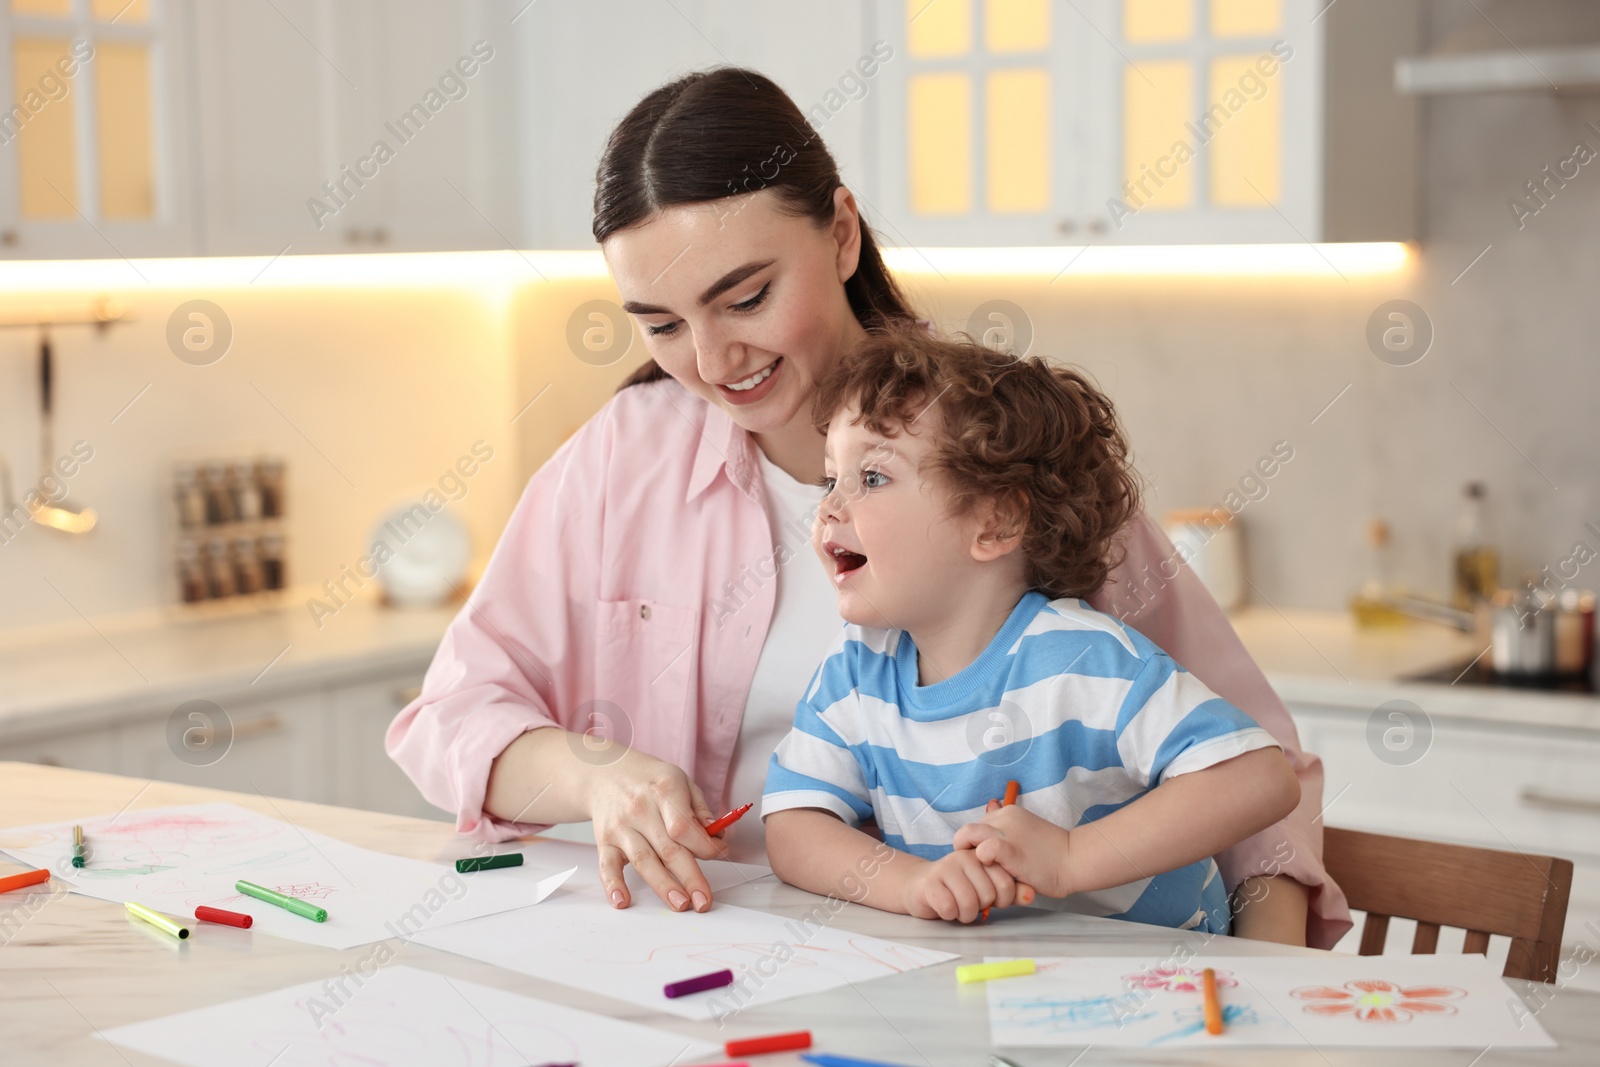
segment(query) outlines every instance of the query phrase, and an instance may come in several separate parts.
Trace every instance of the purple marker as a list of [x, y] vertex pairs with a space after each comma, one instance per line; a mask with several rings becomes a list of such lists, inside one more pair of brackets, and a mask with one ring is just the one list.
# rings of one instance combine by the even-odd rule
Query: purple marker
[[719, 971], [667, 984], [664, 988], [664, 995], [670, 999], [732, 984], [734, 980], [732, 971], [728, 969]]

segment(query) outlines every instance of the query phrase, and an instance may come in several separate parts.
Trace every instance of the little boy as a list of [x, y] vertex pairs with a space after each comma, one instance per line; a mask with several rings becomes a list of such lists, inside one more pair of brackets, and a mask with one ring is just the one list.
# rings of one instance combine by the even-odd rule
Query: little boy
[[[1069, 910], [1180, 928], [1227, 933], [1231, 914], [1213, 854], [1280, 820], [1299, 802], [1298, 781], [1272, 737], [1129, 626], [1084, 604], [1113, 567], [1116, 535], [1138, 509], [1139, 487], [1111, 403], [1078, 374], [1036, 358], [1019, 360], [970, 343], [941, 341], [919, 331], [875, 333], [819, 386], [813, 422], [827, 435], [824, 488], [812, 540], [836, 588], [845, 627], [797, 706], [795, 724], [771, 757], [762, 808], [771, 865], [783, 880], [820, 894], [855, 885], [851, 898], [888, 911], [971, 923], [988, 907], [1070, 896]], [[1021, 787], [1014, 807], [996, 805], [1012, 779]]]

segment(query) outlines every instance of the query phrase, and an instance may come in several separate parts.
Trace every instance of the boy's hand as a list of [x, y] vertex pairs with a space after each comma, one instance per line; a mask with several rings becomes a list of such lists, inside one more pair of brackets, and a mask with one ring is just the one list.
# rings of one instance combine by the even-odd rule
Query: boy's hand
[[1047, 897], [1065, 897], [1074, 892], [1069, 875], [1070, 832], [1015, 805], [1004, 808], [992, 803], [982, 821], [965, 825], [956, 832], [954, 839], [955, 856], [969, 852], [990, 869], [1000, 868], [1016, 883], [1024, 883]]
[[965, 923], [973, 923], [984, 910], [992, 907], [1009, 908], [1016, 900], [1017, 890], [1015, 880], [1000, 867], [985, 865], [971, 849], [958, 849], [936, 861], [925, 862], [909, 880], [904, 888], [902, 903], [907, 914], [920, 918], [937, 918]]

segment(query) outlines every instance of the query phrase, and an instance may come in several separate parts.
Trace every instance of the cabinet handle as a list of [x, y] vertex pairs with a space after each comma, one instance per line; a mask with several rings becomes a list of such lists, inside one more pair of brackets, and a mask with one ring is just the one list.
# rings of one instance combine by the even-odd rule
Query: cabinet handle
[[395, 689], [394, 699], [399, 706], [403, 708], [413, 702], [420, 696], [422, 689], [420, 685]]
[[246, 719], [234, 726], [233, 731], [233, 740], [238, 741], [273, 733], [282, 729], [284, 724], [279, 714], [273, 712]]
[[1571, 812], [1594, 815], [1600, 815], [1600, 799], [1548, 793], [1536, 788], [1524, 788], [1520, 795], [1520, 802], [1527, 806], [1559, 811]]

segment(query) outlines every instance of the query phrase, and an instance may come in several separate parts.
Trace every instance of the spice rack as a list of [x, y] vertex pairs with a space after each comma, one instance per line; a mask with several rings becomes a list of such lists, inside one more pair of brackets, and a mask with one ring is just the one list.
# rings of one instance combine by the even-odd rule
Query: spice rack
[[251, 455], [178, 461], [172, 465], [173, 565], [178, 603], [184, 610], [244, 610], [278, 603], [288, 585], [286, 561], [286, 464], [280, 455]]

